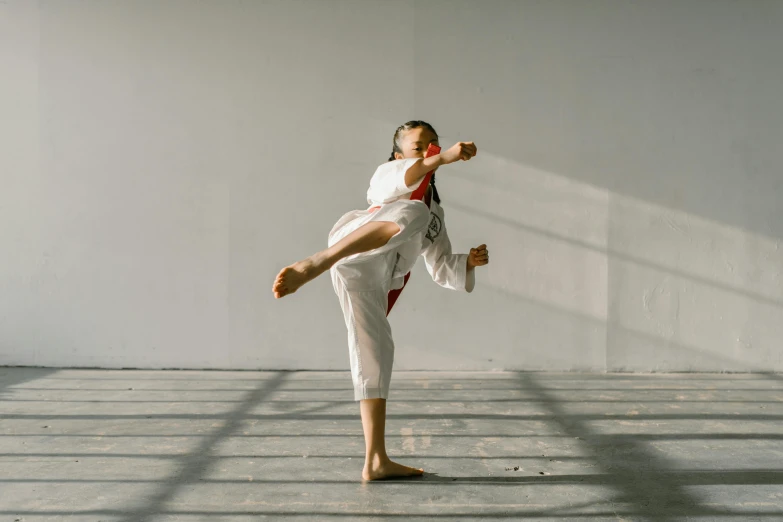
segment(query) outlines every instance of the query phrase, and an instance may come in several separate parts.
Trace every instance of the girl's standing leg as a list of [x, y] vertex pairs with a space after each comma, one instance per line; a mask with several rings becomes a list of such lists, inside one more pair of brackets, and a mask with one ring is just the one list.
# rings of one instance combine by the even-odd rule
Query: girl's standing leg
[[386, 399], [377, 398], [361, 400], [360, 405], [362, 422], [366, 446], [366, 457], [362, 475], [363, 480], [375, 480], [396, 477], [418, 476], [423, 474], [423, 470], [402, 465], [391, 461], [386, 452], [385, 441]]
[[383, 289], [361, 292], [349, 291], [336, 268], [331, 271], [332, 281], [343, 311], [348, 335], [349, 355], [354, 393], [354, 399], [360, 402], [360, 410], [366, 448], [366, 459], [361, 478], [366, 480], [423, 475], [422, 470], [401, 465], [390, 460], [386, 452], [385, 439], [386, 409], [394, 357], [394, 345], [386, 313], [387, 301], [387, 291]]

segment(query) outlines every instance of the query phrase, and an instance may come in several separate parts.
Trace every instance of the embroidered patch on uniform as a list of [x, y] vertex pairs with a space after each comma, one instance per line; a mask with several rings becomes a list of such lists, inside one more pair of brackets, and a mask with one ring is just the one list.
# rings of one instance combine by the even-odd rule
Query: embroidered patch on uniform
[[440, 235], [442, 227], [442, 223], [439, 217], [435, 213], [431, 213], [431, 220], [429, 224], [426, 236], [427, 239], [434, 243], [435, 239]]

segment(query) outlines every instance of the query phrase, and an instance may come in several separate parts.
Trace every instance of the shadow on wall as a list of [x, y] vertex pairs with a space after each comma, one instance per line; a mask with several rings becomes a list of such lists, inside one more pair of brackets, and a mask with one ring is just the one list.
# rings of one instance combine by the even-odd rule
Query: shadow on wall
[[[778, 239], [622, 195], [484, 153], [480, 163], [455, 166], [448, 176], [442, 176], [451, 227], [480, 231], [492, 247], [493, 265], [482, 276], [482, 283], [504, 296], [525, 301], [543, 316], [519, 318], [527, 324], [548, 325], [553, 329], [568, 328], [567, 323], [581, 322], [584, 330], [604, 332], [605, 361], [607, 370], [668, 371], [778, 371], [783, 369], [783, 350], [776, 341], [783, 338], [783, 250]], [[519, 342], [526, 347], [523, 331]]]
[[[426, 53], [415, 54], [415, 108], [441, 130], [460, 129], [451, 140], [470, 139], [479, 143], [480, 155], [460, 176], [442, 176], [447, 205], [497, 230], [492, 239], [493, 265], [485, 278], [498, 288], [593, 317], [605, 325], [605, 331], [575, 328], [570, 344], [585, 336], [590, 357], [579, 359], [579, 352], [542, 340], [541, 350], [559, 352], [566, 369], [582, 367], [637, 370], [706, 370], [783, 369], [781, 305], [783, 301], [783, 218], [780, 144], [783, 140], [783, 106], [778, 101], [783, 69], [773, 66], [782, 14], [779, 3], [763, 2], [751, 9], [740, 3], [599, 3], [565, 2], [458, 2], [459, 8], [440, 1], [417, 2], [415, 41]], [[729, 365], [680, 352], [679, 345], [692, 347], [736, 362]], [[492, 327], [517, 328], [509, 314], [493, 308], [505, 321], [492, 322]], [[634, 346], [629, 332], [637, 332], [660, 340]], [[524, 310], [533, 316], [519, 320], [536, 326], [535, 310]], [[539, 359], [542, 368], [554, 369], [551, 359]]]

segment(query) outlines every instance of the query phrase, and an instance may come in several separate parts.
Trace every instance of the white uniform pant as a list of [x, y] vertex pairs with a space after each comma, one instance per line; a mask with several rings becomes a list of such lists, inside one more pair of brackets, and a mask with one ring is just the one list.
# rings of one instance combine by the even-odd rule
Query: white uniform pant
[[342, 307], [348, 332], [349, 355], [355, 400], [381, 398], [388, 399], [394, 356], [394, 344], [390, 325], [386, 316], [388, 297], [388, 291], [382, 288], [368, 291], [349, 291], [339, 276], [333, 270], [332, 275], [333, 285]]
[[394, 344], [390, 325], [387, 319], [388, 293], [393, 284], [401, 284], [403, 275], [410, 270], [421, 251], [421, 246], [429, 220], [430, 209], [420, 202], [402, 201], [384, 205], [378, 212], [357, 211], [346, 214], [335, 226], [330, 236], [330, 246], [353, 230], [370, 221], [383, 221], [394, 222], [400, 226], [400, 232], [394, 236], [382, 247], [341, 261], [330, 270], [334, 288], [342, 308], [348, 333], [349, 353], [355, 400], [379, 398], [388, 398], [394, 355]]

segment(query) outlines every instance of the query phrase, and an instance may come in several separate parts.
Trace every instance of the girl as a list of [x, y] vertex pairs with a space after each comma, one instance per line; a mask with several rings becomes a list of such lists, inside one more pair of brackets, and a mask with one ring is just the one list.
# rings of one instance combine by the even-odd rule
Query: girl
[[366, 196], [371, 208], [347, 213], [335, 225], [329, 235], [328, 248], [282, 270], [272, 286], [275, 298], [286, 296], [328, 269], [343, 310], [348, 334], [350, 360], [355, 400], [359, 401], [366, 446], [366, 458], [362, 474], [363, 480], [422, 475], [424, 470], [400, 465], [390, 460], [385, 449], [386, 400], [388, 396], [393, 362], [394, 346], [387, 315], [388, 291], [402, 288], [419, 254], [424, 257], [426, 267], [435, 282], [446, 288], [471, 292], [475, 283], [473, 268], [489, 263], [486, 244], [470, 250], [470, 254], [452, 254], [444, 223], [444, 215], [433, 174], [424, 202], [410, 200], [411, 193], [419, 186], [427, 172], [460, 160], [467, 161], [477, 154], [476, 146], [471, 142], [460, 142], [447, 150], [428, 158], [423, 157], [430, 143], [438, 145], [438, 136], [431, 124], [421, 121], [411, 121], [396, 129], [392, 154], [388, 162], [377, 168]]

